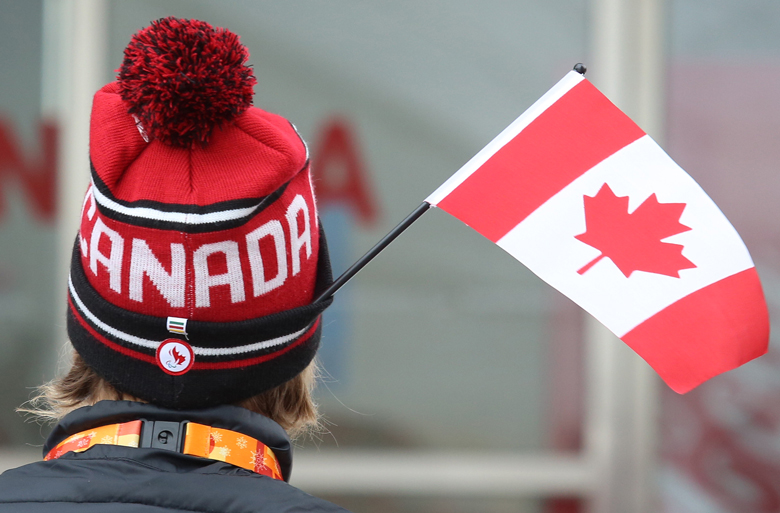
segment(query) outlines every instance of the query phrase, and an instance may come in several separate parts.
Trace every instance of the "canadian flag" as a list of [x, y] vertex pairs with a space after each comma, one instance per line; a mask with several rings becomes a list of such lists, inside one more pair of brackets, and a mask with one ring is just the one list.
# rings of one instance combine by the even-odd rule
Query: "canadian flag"
[[706, 193], [656, 143], [580, 74], [572, 71], [425, 200], [451, 214], [483, 234], [590, 313], [644, 358], [674, 391], [684, 393], [712, 377], [766, 353], [770, 328], [766, 303], [754, 264], [738, 233]]

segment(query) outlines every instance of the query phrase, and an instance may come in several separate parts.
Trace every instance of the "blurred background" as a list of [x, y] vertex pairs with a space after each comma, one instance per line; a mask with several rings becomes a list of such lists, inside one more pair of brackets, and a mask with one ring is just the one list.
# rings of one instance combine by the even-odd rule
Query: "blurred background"
[[[167, 15], [200, 19], [235, 31], [249, 49], [256, 74], [255, 105], [293, 120], [310, 145], [320, 207], [337, 274], [345, 269], [578, 62], [588, 65], [588, 78], [659, 142], [710, 194], [743, 236], [757, 264], [774, 321], [780, 312], [780, 90], [780, 3], [775, 0], [389, 0], [362, 2], [355, 0], [0, 0], [0, 469], [37, 459], [48, 427], [26, 422], [14, 409], [29, 398], [35, 386], [54, 376], [64, 348], [66, 266], [88, 177], [88, 121], [92, 93], [113, 78], [132, 33]], [[769, 354], [680, 396], [666, 388], [641, 360], [567, 300], [494, 245], [443, 212], [433, 211], [417, 222], [347, 286], [327, 313], [321, 358], [325, 371], [318, 395], [328, 428], [315, 438], [299, 441], [292, 484], [358, 512], [721, 513], [780, 513], [780, 364], [774, 335]]]

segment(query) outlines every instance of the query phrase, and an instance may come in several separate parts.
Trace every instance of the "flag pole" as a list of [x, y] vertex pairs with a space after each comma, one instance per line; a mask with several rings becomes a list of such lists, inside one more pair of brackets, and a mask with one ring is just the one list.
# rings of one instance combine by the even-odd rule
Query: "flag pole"
[[404, 231], [428, 210], [432, 206], [424, 200], [418, 207], [365, 254], [332, 283], [314, 302], [317, 303], [327, 299], [331, 296], [350, 280], [355, 275]]

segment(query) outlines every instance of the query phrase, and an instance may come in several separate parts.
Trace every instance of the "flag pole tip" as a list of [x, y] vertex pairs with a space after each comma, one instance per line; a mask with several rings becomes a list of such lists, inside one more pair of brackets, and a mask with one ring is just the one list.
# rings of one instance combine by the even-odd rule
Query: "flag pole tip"
[[587, 70], [587, 69], [585, 65], [581, 63], [577, 63], [573, 68], [573, 70], [580, 74], [584, 76]]

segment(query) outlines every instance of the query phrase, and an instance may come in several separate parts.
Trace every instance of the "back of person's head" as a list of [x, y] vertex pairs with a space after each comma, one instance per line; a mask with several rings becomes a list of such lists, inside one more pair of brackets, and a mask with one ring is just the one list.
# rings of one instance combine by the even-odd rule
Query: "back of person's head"
[[329, 259], [319, 223], [310, 177], [308, 149], [291, 122], [251, 105], [255, 78], [247, 63], [248, 53], [235, 34], [200, 21], [165, 18], [136, 33], [128, 46], [116, 81], [105, 86], [94, 96], [90, 132], [91, 182], [83, 202], [80, 230], [74, 246], [69, 281], [67, 332], [76, 352], [70, 372], [43, 388], [55, 416], [101, 399], [134, 399], [173, 409], [195, 409], [233, 403], [267, 415], [294, 432], [317, 419], [311, 394], [316, 372], [312, 363], [320, 338], [322, 313], [329, 302], [312, 302], [331, 282]]

